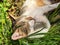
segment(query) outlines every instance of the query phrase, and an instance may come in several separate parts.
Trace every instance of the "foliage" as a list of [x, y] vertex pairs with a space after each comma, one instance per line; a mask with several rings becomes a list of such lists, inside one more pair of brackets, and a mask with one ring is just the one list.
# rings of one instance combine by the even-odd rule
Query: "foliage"
[[[34, 39], [30, 39], [26, 38], [14, 41], [12, 39], [11, 41], [12, 29], [11, 25], [12, 26], [10, 19], [9, 19], [7, 10], [9, 9], [12, 4], [11, 5], [11, 0], [9, 3], [8, 1], [10, 0], [3, 0], [3, 3], [1, 0], [0, 5], [0, 45], [60, 45], [60, 18], [58, 19], [56, 19], [56, 18], [60, 11], [60, 4], [58, 7], [55, 11], [51, 12], [50, 12], [48, 17], [52, 25], [49, 32], [45, 35], [47, 36], [42, 37], [44, 38]], [[22, 1], [23, 0], [21, 0], [21, 1]]]

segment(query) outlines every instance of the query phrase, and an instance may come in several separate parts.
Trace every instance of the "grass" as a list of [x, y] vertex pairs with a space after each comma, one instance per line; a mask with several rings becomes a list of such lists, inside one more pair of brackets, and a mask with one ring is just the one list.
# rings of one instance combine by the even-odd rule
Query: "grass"
[[6, 11], [10, 8], [11, 4], [8, 2], [7, 1], [7, 0], [2, 1], [4, 2], [0, 2], [0, 45], [60, 45], [60, 18], [56, 19], [58, 18], [56, 18], [58, 14], [59, 16], [60, 10], [60, 4], [57, 9], [52, 12], [51, 11], [48, 15], [48, 19], [50, 20], [52, 27], [51, 25], [50, 31], [46, 34], [45, 35], [47, 36], [42, 37], [44, 38], [34, 39], [30, 39], [26, 38], [14, 41], [12, 39], [11, 41], [12, 29], [11, 25], [12, 26], [10, 19], [6, 18], [8, 17], [8, 12]]

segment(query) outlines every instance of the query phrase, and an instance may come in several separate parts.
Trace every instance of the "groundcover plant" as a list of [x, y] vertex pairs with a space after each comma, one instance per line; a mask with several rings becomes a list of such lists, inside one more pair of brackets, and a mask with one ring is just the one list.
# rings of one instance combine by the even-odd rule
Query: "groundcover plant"
[[[12, 27], [12, 23], [9, 17], [8, 13], [12, 13], [14, 15], [12, 16], [19, 17], [21, 13], [21, 7], [23, 3], [25, 0], [0, 0], [0, 45], [60, 45], [60, 5], [55, 9], [51, 11], [48, 13], [46, 14], [48, 15], [46, 15], [49, 20], [51, 24], [51, 27], [48, 33], [45, 33], [45, 36], [41, 38], [34, 39], [22, 38], [24, 39], [15, 40], [15, 41], [11, 39], [11, 36], [13, 32]], [[38, 35], [38, 34], [37, 33], [37, 35]]]

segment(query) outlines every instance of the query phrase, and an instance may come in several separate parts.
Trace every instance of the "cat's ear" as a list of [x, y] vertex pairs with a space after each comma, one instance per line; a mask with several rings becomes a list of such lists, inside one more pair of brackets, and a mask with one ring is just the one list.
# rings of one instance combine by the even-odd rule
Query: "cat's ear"
[[9, 14], [9, 18], [10, 18], [12, 22], [12, 26], [13, 28], [18, 21], [19, 23], [19, 19], [20, 21], [23, 16], [15, 17], [11, 14]]
[[13, 28], [16, 23], [16, 20], [14, 16], [11, 14], [9, 14], [9, 18], [10, 18], [12, 22], [12, 26]]

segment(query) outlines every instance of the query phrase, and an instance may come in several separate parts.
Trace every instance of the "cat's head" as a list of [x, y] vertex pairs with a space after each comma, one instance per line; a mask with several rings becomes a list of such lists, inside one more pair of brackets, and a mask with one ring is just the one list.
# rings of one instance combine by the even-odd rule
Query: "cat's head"
[[9, 16], [12, 22], [12, 27], [13, 33], [11, 37], [13, 40], [21, 39], [22, 38], [27, 37], [29, 32], [30, 32], [30, 30], [29, 26], [30, 26], [28, 22], [34, 18], [30, 17], [21, 16], [17, 18], [13, 17], [10, 13]]

